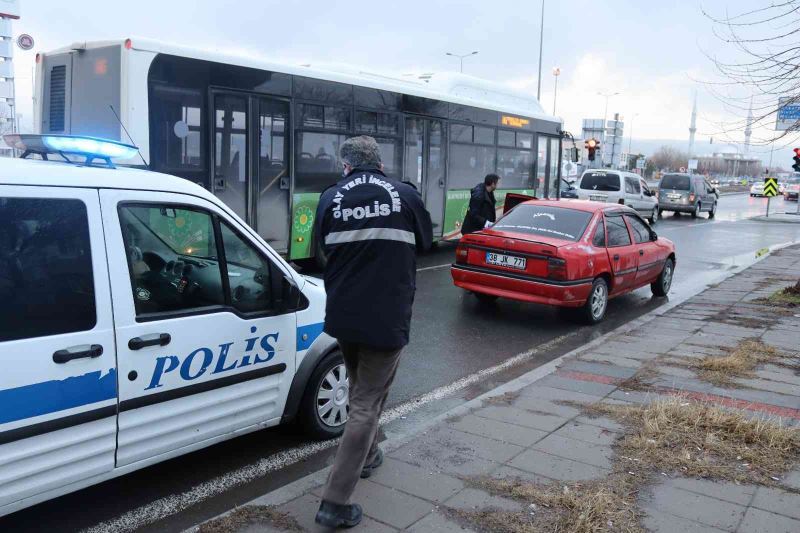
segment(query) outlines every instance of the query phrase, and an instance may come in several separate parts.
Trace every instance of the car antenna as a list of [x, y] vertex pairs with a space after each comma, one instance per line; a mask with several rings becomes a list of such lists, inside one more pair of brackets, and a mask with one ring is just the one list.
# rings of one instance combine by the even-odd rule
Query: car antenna
[[128, 137], [128, 138], [132, 145], [136, 146], [137, 151], [145, 166], [149, 168], [149, 165], [143, 156], [137, 144], [133, 140], [131, 136], [118, 115], [113, 106], [113, 105], [109, 104], [110, 109]]

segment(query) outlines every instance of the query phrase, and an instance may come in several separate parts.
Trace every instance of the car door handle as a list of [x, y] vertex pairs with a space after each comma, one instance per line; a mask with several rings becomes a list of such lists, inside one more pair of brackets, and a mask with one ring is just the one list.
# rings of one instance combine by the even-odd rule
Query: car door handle
[[128, 344], [129, 350], [137, 350], [151, 346], [165, 346], [169, 344], [171, 340], [171, 335], [167, 333], [162, 333], [148, 339], [143, 339], [140, 337], [135, 337], [129, 340]]
[[639, 250], [639, 255], [642, 256], [644, 255], [644, 250], [639, 249], [641, 250]]
[[613, 257], [614, 261], [618, 261], [620, 260], [620, 256], [617, 254], [616, 253]]
[[59, 350], [53, 353], [52, 359], [55, 363], [62, 364], [75, 359], [86, 358], [95, 358], [101, 356], [103, 353], [103, 348], [101, 345], [93, 344], [86, 350], [72, 352], [66, 349]]

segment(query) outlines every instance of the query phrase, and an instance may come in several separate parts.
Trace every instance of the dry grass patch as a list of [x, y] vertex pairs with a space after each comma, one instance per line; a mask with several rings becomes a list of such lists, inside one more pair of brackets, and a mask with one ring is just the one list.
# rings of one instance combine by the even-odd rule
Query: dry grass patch
[[457, 517], [479, 527], [480, 531], [519, 533], [589, 533], [605, 531], [628, 533], [641, 533], [645, 532], [640, 523], [640, 515], [635, 506], [635, 490], [633, 482], [620, 475], [613, 475], [607, 479], [567, 484], [555, 482], [541, 486], [521, 480], [510, 479], [476, 478], [467, 480], [470, 485], [496, 495], [514, 499], [526, 505], [529, 510], [522, 512], [501, 512], [486, 510], [475, 511], [449, 510]]
[[800, 307], [800, 280], [794, 285], [788, 286], [774, 293], [770, 296], [764, 299], [757, 300], [758, 303], [786, 308], [793, 308]]
[[289, 532], [300, 532], [305, 531], [291, 515], [278, 511], [274, 506], [254, 505], [248, 505], [237, 508], [226, 515], [207, 522], [198, 526], [197, 533], [231, 533], [250, 526], [266, 525], [279, 530]]
[[725, 387], [737, 386], [735, 379], [740, 378], [756, 378], [755, 370], [760, 366], [767, 363], [775, 363], [779, 364], [788, 356], [775, 348], [764, 343], [758, 339], [744, 339], [734, 348], [721, 348], [727, 354], [719, 356], [706, 356], [700, 359], [689, 359], [679, 364], [695, 371], [699, 378], [718, 386]]
[[775, 485], [782, 475], [800, 460], [800, 432], [795, 428], [784, 427], [779, 421], [747, 417], [743, 414], [706, 403], [675, 397], [658, 400], [648, 405], [630, 406], [595, 404], [588, 408], [592, 414], [611, 417], [623, 423], [627, 429], [626, 434], [616, 443], [618, 456], [632, 468], [644, 468], [654, 472], [766, 485]]

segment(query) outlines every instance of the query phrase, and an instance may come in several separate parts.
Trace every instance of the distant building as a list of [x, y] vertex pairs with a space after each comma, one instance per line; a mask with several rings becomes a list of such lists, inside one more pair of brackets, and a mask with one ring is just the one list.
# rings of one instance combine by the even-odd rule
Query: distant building
[[739, 153], [737, 149], [731, 147], [709, 155], [697, 156], [698, 164], [697, 173], [713, 176], [756, 176], [760, 175], [763, 169], [763, 164], [760, 159]]

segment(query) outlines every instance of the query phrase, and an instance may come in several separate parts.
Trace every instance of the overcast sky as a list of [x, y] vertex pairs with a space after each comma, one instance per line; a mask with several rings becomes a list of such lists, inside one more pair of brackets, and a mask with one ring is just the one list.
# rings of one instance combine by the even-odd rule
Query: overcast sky
[[[29, 33], [36, 39], [36, 51], [45, 51], [77, 41], [143, 36], [203, 48], [243, 50], [273, 60], [300, 63], [342, 62], [395, 73], [457, 71], [459, 61], [444, 54], [480, 51], [465, 61], [465, 73], [506, 83], [536, 95], [541, 4], [539, 0], [488, 0], [480, 1], [426, 0], [374, 1], [319, 0], [21, 0], [22, 18], [15, 23], [14, 34]], [[703, 16], [699, 0], [669, 1], [620, 0], [603, 2], [583, 0], [561, 1], [545, 0], [545, 14], [542, 104], [547, 112], [553, 112], [553, 66], [561, 67], [556, 113], [564, 118], [566, 129], [580, 136], [581, 118], [603, 117], [605, 100], [597, 91], [621, 92], [609, 101], [609, 118], [616, 111], [626, 118], [626, 142], [632, 125], [634, 151], [640, 138], [687, 140], [693, 93], [697, 88], [699, 104], [697, 152], [711, 152], [729, 140], [743, 142], [743, 133], [733, 133], [725, 140], [718, 124], [729, 118], [721, 104], [693, 79], [713, 77], [712, 65], [703, 52], [724, 52], [724, 47], [712, 34], [712, 22]], [[30, 77], [34, 53], [17, 51], [18, 101], [26, 123], [31, 118]], [[718, 15], [748, 10], [769, 0], [705, 0], [701, 7]], [[775, 158], [787, 166], [790, 156]], [[754, 153], [769, 149], [754, 147]]]

